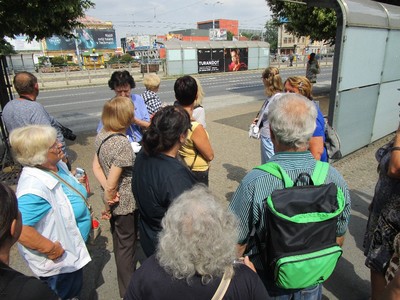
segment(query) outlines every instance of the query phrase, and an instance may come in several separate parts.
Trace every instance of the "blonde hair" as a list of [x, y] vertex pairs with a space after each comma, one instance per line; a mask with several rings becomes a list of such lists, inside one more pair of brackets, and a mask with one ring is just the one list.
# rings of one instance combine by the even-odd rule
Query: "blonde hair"
[[194, 107], [196, 107], [202, 105], [202, 101], [205, 95], [204, 91], [202, 87], [199, 79], [195, 77], [193, 77], [195, 80], [197, 84], [198, 89], [197, 92], [197, 97], [194, 103]]
[[288, 82], [292, 87], [298, 89], [300, 94], [311, 100], [312, 100], [312, 86], [310, 81], [304, 76], [291, 76], [286, 79], [285, 84]]
[[275, 67], [268, 67], [263, 71], [262, 76], [265, 88], [265, 94], [269, 97], [273, 96], [275, 94], [283, 91], [283, 86], [282, 79], [279, 73], [279, 69]]
[[143, 83], [145, 86], [147, 90], [153, 91], [153, 92], [159, 88], [161, 80], [159, 76], [155, 74], [151, 73], [152, 74], [147, 74], [144, 76]]
[[104, 105], [102, 113], [102, 117], [101, 117], [104, 128], [107, 131], [117, 131], [126, 130], [131, 124], [133, 120], [134, 114], [134, 106], [130, 98], [118, 96], [107, 101]]
[[42, 125], [28, 125], [30, 126], [21, 127], [12, 131], [10, 135], [10, 142], [15, 159], [23, 166], [32, 166], [41, 165], [46, 162], [49, 149], [54, 143], [57, 137], [57, 133], [56, 129], [50, 126]]

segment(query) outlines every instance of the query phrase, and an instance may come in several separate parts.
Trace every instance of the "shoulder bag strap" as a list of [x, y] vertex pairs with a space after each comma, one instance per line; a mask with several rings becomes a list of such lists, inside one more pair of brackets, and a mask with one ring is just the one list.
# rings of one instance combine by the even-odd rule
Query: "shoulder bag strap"
[[313, 181], [316, 186], [324, 184], [326, 178], [329, 170], [329, 163], [326, 162], [316, 161], [316, 165], [312, 174], [311, 177]]
[[266, 110], [269, 103], [269, 99], [266, 99], [264, 103], [265, 105], [260, 114], [258, 114], [258, 120], [256, 124], [258, 128], [259, 127], [262, 121], [262, 118]]
[[114, 133], [110, 135], [105, 138], [101, 143], [97, 151], [97, 156], [99, 156], [100, 150], [102, 146], [106, 141], [115, 136], [122, 136], [126, 137], [127, 136], [121, 133]]
[[284, 183], [285, 188], [292, 187], [294, 184], [292, 180], [286, 172], [278, 163], [271, 162], [264, 164], [254, 168], [259, 169], [269, 173], [274, 176], [282, 180]]
[[48, 173], [54, 177], [59, 181], [64, 184], [69, 188], [80, 196], [84, 201], [88, 209], [91, 210], [91, 207], [87, 200], [85, 196], [74, 187], [66, 181], [55, 172], [51, 170], [48, 170], [40, 166], [37, 166], [37, 168], [42, 170]]
[[197, 149], [194, 149], [195, 153], [195, 156], [193, 161], [190, 167], [190, 170], [193, 170], [194, 165], [198, 155], [198, 153]]
[[214, 295], [211, 299], [212, 300], [222, 300], [224, 296], [225, 295], [231, 281], [231, 278], [227, 278], [226, 273], [225, 271], [224, 274], [220, 283]]

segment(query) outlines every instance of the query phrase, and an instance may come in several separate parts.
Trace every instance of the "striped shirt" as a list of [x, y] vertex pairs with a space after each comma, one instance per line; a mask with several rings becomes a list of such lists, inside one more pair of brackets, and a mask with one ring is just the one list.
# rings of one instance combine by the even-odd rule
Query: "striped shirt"
[[[275, 190], [284, 188], [282, 180], [264, 171], [257, 169], [253, 169], [243, 179], [235, 193], [230, 203], [229, 208], [238, 218], [239, 224], [238, 226], [239, 234], [238, 244], [246, 244], [253, 226], [255, 226], [257, 233], [260, 238], [266, 235], [266, 215], [264, 211], [264, 202], [272, 193]], [[315, 167], [316, 161], [308, 150], [307, 152], [281, 152], [274, 155], [268, 162], [274, 162], [279, 164], [294, 182], [299, 174], [305, 172], [311, 175]], [[326, 183], [334, 182], [336, 186], [342, 190], [345, 198], [345, 206], [343, 212], [338, 216], [337, 232], [337, 236], [343, 236], [347, 230], [351, 207], [350, 195], [346, 183], [341, 175], [337, 170], [330, 166], [325, 182]], [[257, 268], [263, 269], [257, 260], [253, 261]], [[247, 254], [250, 255], [256, 253], [254, 248]]]

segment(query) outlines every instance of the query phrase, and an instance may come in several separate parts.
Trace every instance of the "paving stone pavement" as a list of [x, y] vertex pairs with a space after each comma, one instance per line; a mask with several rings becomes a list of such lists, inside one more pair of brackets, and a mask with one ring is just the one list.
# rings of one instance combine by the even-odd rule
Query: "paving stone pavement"
[[[333, 165], [343, 174], [349, 186], [352, 198], [352, 213], [349, 229], [344, 246], [344, 253], [333, 275], [324, 285], [324, 299], [347, 299], [353, 300], [369, 299], [369, 271], [364, 265], [364, 258], [362, 252], [362, 241], [368, 215], [368, 206], [371, 201], [377, 177], [374, 154], [377, 148], [392, 137], [388, 136], [346, 157]], [[245, 174], [260, 163], [259, 140], [249, 139], [247, 133], [249, 124], [262, 104], [262, 100], [216, 108], [207, 112], [207, 128], [215, 154], [215, 158], [211, 165], [210, 172], [210, 189], [219, 198], [227, 203]], [[84, 270], [84, 286], [81, 299], [119, 299], [115, 265], [112, 249], [112, 242], [108, 221], [101, 221], [102, 233], [94, 245], [88, 245], [93, 260]], [[88, 172], [92, 193], [89, 200], [92, 204], [98, 217], [102, 208], [98, 184], [91, 170], [91, 164], [94, 153], [95, 128], [90, 132], [80, 133], [76, 141], [69, 144], [73, 167], [82, 167]], [[27, 274], [31, 274], [14, 247], [12, 252], [11, 266]], [[324, 99], [320, 99], [322, 106], [326, 105]]]

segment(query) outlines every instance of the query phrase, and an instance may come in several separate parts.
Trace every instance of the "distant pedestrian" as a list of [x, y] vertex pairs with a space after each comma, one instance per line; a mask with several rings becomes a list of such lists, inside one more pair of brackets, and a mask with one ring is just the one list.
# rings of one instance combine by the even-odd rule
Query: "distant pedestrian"
[[293, 65], [294, 57], [293, 52], [290, 52], [289, 57], [289, 67], [292, 67]]
[[161, 108], [162, 104], [160, 99], [157, 93], [159, 90], [161, 80], [159, 76], [157, 74], [151, 73], [144, 76], [143, 83], [146, 88], [146, 90], [142, 95], [143, 98], [147, 108], [150, 118]]
[[320, 68], [317, 58], [316, 60], [316, 55], [315, 53], [311, 53], [309, 59], [307, 63], [306, 70], [306, 76], [308, 80], [312, 83], [316, 83], [317, 78], [317, 74], [321, 73], [320, 72]]

